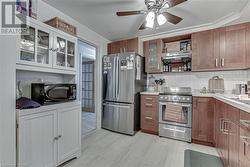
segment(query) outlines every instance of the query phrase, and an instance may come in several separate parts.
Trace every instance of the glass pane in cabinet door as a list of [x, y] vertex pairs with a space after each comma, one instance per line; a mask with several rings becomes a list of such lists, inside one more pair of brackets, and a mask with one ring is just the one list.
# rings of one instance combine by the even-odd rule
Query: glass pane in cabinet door
[[38, 30], [38, 35], [37, 42], [38, 40], [37, 51], [37, 62], [43, 64], [49, 64], [49, 34], [45, 32]]
[[75, 43], [68, 41], [67, 46], [67, 67], [74, 68], [75, 66]]
[[157, 67], [158, 66], [157, 55], [157, 44], [150, 44], [149, 51], [149, 66], [152, 67]]
[[66, 66], [65, 62], [66, 64], [66, 40], [59, 37], [57, 37], [57, 55], [56, 59], [57, 57], [56, 62], [57, 66]]
[[29, 27], [29, 31], [28, 35], [24, 34], [26, 35], [21, 35], [21, 44], [20, 48], [21, 48], [20, 60], [26, 61], [35, 62], [35, 29], [31, 27]]

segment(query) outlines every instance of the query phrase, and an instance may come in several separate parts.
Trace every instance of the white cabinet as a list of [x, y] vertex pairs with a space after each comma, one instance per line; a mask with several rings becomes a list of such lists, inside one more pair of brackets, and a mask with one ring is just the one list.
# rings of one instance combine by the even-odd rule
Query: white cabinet
[[55, 47], [53, 58], [54, 56], [53, 63], [53, 67], [55, 68], [73, 70], [75, 69], [76, 51], [76, 41], [74, 37], [67, 36], [67, 37], [62, 35], [58, 33], [54, 33], [54, 49]]
[[52, 69], [59, 70], [72, 71], [76, 71], [77, 49], [77, 38], [47, 25], [36, 20], [31, 20], [28, 33], [22, 34], [21, 36], [20, 53], [17, 57], [17, 64], [19, 69], [24, 69], [24, 67], [20, 67], [20, 65], [24, 65], [28, 68], [33, 67], [45, 67], [46, 72], [46, 68], [51, 70]]
[[56, 156], [55, 152], [56, 146], [56, 142], [55, 138], [57, 137], [57, 132], [56, 112], [54, 111], [50, 111], [46, 112], [22, 117], [19, 119], [18, 144], [19, 145], [18, 150], [19, 162], [19, 166], [32, 167], [51, 167], [55, 166], [56, 160]]
[[22, 64], [28, 65], [32, 65], [44, 67], [52, 67], [52, 57], [53, 37], [53, 32], [41, 26], [31, 23], [28, 33], [23, 34], [21, 35], [20, 54], [17, 58], [17, 63]]
[[32, 167], [54, 167], [59, 165], [75, 157], [79, 157], [81, 152], [81, 111], [80, 106], [78, 107], [60, 109], [42, 112], [32, 114], [28, 115], [20, 116], [18, 120], [18, 162], [19, 166]]
[[80, 120], [81, 116], [79, 111], [78, 113], [79, 108], [74, 108], [76, 109], [66, 109], [58, 112], [58, 133], [60, 138], [58, 141], [58, 153], [57, 155], [59, 163], [62, 162], [71, 155], [79, 150], [80, 146], [80, 140], [79, 142], [81, 132], [79, 124], [80, 124]]

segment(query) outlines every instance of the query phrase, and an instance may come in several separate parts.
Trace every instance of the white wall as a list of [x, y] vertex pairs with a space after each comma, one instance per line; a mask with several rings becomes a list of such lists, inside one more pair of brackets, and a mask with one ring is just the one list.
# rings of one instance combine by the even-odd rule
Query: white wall
[[16, 119], [15, 110], [15, 72], [15, 66], [16, 56], [19, 52], [17, 47], [14, 47], [21, 42], [17, 36], [0, 36], [0, 91], [0, 166], [5, 166], [14, 167], [16, 162], [16, 134], [15, 117]]

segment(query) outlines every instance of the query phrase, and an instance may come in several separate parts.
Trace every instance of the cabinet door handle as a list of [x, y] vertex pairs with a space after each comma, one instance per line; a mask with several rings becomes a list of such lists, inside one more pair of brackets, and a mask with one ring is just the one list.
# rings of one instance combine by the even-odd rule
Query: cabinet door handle
[[145, 117], [145, 119], [149, 120], [153, 120], [153, 118], [151, 117]]
[[250, 146], [250, 143], [248, 141], [250, 138], [250, 137], [242, 136], [240, 136], [240, 137], [242, 141], [247, 147]]
[[240, 120], [241, 125], [246, 126], [244, 127], [250, 128], [250, 121], [248, 120]]
[[226, 120], [224, 120], [223, 123], [223, 134], [228, 135], [229, 134], [229, 130], [227, 129], [228, 125], [228, 123], [231, 123]]
[[224, 123], [224, 119], [220, 119], [220, 131], [222, 134], [223, 130], [224, 126], [223, 128]]
[[225, 65], [225, 59], [223, 57], [221, 60], [221, 66], [224, 67]]
[[218, 67], [218, 58], [216, 58], [215, 61], [215, 67]]

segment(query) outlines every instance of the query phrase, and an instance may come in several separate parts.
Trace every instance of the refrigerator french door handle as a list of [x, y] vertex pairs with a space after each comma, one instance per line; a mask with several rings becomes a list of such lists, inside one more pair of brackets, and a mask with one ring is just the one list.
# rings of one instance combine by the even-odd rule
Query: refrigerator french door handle
[[[120, 90], [120, 60], [119, 57], [117, 57], [117, 97], [116, 98], [119, 99], [119, 93], [121, 93], [119, 91]], [[119, 56], [119, 55], [118, 55]]]
[[112, 83], [113, 87], [112, 92], [113, 98], [117, 99], [116, 98], [116, 60], [118, 58], [114, 57], [114, 62], [113, 71], [113, 75], [115, 78], [112, 78]]

